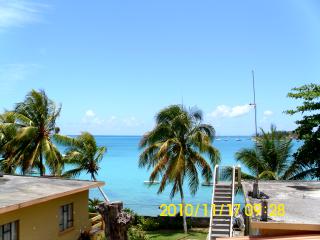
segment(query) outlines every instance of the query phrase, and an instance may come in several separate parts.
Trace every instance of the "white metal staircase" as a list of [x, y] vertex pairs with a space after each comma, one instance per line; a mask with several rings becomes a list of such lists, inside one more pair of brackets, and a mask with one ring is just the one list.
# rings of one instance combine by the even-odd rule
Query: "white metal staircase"
[[226, 237], [232, 237], [233, 233], [232, 227], [233, 217], [233, 210], [235, 190], [235, 166], [232, 167], [232, 175], [231, 182], [219, 182], [219, 167], [217, 164], [214, 169], [213, 180], [213, 187], [212, 194], [210, 222], [208, 237], [208, 240], [213, 240], [217, 238]]

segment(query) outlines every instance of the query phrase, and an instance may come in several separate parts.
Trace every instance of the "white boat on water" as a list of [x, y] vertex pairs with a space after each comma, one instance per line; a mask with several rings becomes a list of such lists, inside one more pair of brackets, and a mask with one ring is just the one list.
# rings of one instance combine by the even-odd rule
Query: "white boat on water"
[[160, 181], [144, 181], [144, 184], [153, 185], [160, 184]]

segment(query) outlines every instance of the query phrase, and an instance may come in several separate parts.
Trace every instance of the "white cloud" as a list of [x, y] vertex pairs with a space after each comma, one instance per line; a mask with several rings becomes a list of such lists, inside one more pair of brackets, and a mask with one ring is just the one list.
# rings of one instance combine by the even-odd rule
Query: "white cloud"
[[124, 127], [131, 128], [133, 127], [142, 125], [143, 123], [134, 117], [133, 116], [129, 117], [118, 117], [113, 115], [113, 116], [106, 118], [101, 118], [97, 116], [93, 110], [90, 109], [85, 112], [83, 119], [82, 117], [82, 123], [89, 125], [92, 127], [99, 127], [97, 126], [104, 127], [110, 127], [119, 128]]
[[267, 117], [270, 116], [274, 115], [273, 114], [273, 112], [269, 110], [265, 110], [267, 111], [264, 111], [263, 115]]
[[95, 112], [94, 114], [93, 110], [90, 109], [85, 112], [85, 117], [87, 117], [91, 118], [95, 116]]
[[248, 104], [244, 104], [246, 105], [240, 105], [232, 107], [225, 105], [221, 105], [217, 106], [215, 110], [211, 113], [208, 115], [215, 118], [232, 118], [241, 116], [246, 114], [249, 113], [252, 108], [253, 107]]
[[273, 112], [270, 110], [266, 110], [263, 112], [263, 116], [261, 120], [260, 119], [260, 123], [265, 124], [271, 124], [271, 122], [270, 122], [272, 118]]
[[26, 24], [29, 24], [34, 22], [38, 22], [40, 19], [40, 13], [43, 9], [48, 7], [47, 5], [33, 2], [25, 0], [0, 0], [0, 29], [3, 29], [11, 27], [20, 27]]

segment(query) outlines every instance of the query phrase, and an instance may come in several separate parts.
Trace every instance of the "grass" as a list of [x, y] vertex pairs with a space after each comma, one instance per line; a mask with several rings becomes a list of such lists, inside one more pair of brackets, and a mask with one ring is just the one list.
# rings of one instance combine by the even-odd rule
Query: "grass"
[[173, 231], [166, 230], [162, 230], [154, 232], [148, 232], [148, 236], [150, 240], [206, 240], [207, 234], [207, 229], [203, 230], [202, 229], [200, 230], [190, 230], [189, 229], [188, 234], [184, 234], [183, 231], [171, 230]]

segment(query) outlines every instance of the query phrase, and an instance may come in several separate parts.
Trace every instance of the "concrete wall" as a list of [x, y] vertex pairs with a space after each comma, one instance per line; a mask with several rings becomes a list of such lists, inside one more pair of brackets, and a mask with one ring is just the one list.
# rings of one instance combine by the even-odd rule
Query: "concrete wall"
[[278, 236], [287, 235], [285, 236], [292, 235], [309, 234], [319, 234], [319, 232], [304, 230], [290, 230], [272, 229], [259, 229], [258, 232], [259, 232], [261, 236]]
[[[84, 230], [90, 227], [88, 211], [88, 191], [85, 191], [78, 193], [31, 206], [0, 215], [0, 225], [19, 220], [19, 240], [77, 240], [80, 234], [80, 230]], [[64, 205], [69, 203], [73, 203], [74, 209], [74, 227], [62, 233], [59, 232], [59, 212], [60, 206]]]

